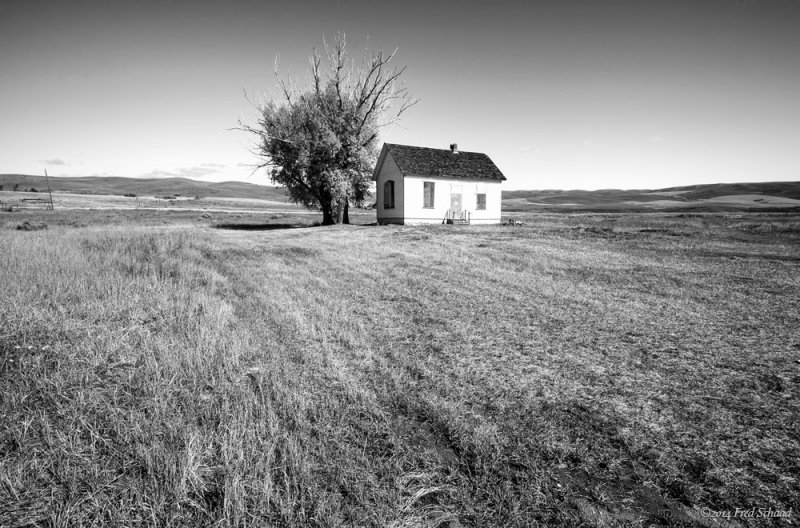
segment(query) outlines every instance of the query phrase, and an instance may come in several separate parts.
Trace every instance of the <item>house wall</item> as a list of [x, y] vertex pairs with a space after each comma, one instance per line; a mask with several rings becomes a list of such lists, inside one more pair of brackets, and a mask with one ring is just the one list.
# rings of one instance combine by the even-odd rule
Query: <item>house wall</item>
[[[451, 192], [459, 187], [462, 195], [462, 208], [470, 212], [472, 224], [497, 224], [501, 222], [501, 183], [494, 181], [461, 180], [436, 178], [419, 176], [406, 176], [403, 189], [404, 195], [404, 204], [405, 224], [424, 223], [441, 223], [451, 207]], [[434, 182], [434, 208], [424, 208], [424, 182]], [[477, 210], [477, 193], [486, 193], [486, 210]]]
[[[391, 153], [387, 151], [379, 173], [376, 178], [377, 216], [378, 224], [395, 223], [403, 223], [404, 219], [404, 178], [402, 173], [392, 157]], [[384, 209], [384, 185], [387, 180], [393, 180], [395, 188], [395, 207], [392, 209]]]

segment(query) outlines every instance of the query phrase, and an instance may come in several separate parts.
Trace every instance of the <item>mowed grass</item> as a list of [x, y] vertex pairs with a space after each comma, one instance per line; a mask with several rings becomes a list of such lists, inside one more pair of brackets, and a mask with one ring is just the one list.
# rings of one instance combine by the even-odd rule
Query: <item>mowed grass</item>
[[0, 417], [0, 526], [664, 526], [787, 525], [785, 519], [709, 519], [706, 512], [758, 508], [797, 512], [800, 493], [800, 362], [800, 236], [796, 217], [548, 216], [530, 216], [523, 227], [392, 227], [358, 226], [251, 231], [193, 226], [57, 226], [31, 233], [4, 228], [0, 241]]

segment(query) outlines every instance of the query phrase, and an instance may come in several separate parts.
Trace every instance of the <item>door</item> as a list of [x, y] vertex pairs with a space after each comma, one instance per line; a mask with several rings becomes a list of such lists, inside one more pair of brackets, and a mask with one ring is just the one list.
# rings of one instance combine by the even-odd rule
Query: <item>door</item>
[[453, 213], [460, 216], [462, 209], [462, 192], [451, 192], [451, 206], [450, 208]]

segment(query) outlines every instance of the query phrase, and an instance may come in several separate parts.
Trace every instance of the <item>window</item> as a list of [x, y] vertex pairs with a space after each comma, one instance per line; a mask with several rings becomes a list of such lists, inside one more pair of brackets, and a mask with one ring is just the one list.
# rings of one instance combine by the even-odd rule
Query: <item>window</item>
[[434, 208], [435, 199], [434, 201], [435, 182], [424, 182], [424, 208]]
[[486, 194], [484, 193], [478, 193], [480, 194], [476, 194], [477, 200], [476, 209], [479, 210], [486, 210]]
[[384, 185], [384, 209], [393, 209], [395, 205], [394, 188], [394, 180], [387, 180]]

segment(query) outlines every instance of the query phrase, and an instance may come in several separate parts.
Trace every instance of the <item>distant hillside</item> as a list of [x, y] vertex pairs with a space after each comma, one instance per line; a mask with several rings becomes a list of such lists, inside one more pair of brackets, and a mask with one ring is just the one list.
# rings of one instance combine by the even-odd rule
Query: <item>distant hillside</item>
[[800, 182], [761, 182], [754, 183], [710, 184], [668, 188], [653, 190], [628, 190], [608, 189], [592, 191], [578, 190], [553, 190], [503, 191], [503, 208], [507, 211], [523, 211], [547, 208], [592, 210], [653, 209], [739, 209], [792, 208], [800, 207]]
[[[732, 210], [778, 208], [800, 208], [800, 181], [794, 182], [769, 182], [695, 185], [652, 190], [629, 190], [607, 189], [594, 191], [576, 190], [527, 190], [503, 192], [503, 210], [509, 212], [522, 212], [540, 209], [575, 210]], [[288, 202], [288, 195], [285, 188], [240, 182], [206, 182], [182, 178], [73, 177], [49, 177], [52, 191], [82, 194], [157, 196], [173, 196], [177, 194], [186, 197], [200, 196], [206, 198], [253, 198], [275, 201]], [[5, 191], [13, 191], [15, 184], [20, 191], [32, 188], [43, 191], [47, 188], [44, 176], [0, 174], [0, 183]]]
[[731, 195], [748, 195], [759, 194], [800, 200], [800, 181], [793, 182], [764, 182], [699, 185], [663, 189], [655, 192], [664, 192], [687, 191], [681, 195], [686, 199], [690, 200], [705, 199]]
[[[276, 201], [288, 201], [288, 195], [284, 188], [240, 182], [206, 182], [182, 178], [139, 178], [117, 177], [49, 177], [50, 186], [53, 191], [83, 194], [117, 195], [134, 194], [141, 196], [154, 195], [159, 196], [164, 195], [199, 196], [203, 197], [252, 198]], [[16, 184], [21, 191], [33, 188], [43, 192], [47, 187], [44, 176], [39, 176], [12, 174], [0, 174], [0, 181], [5, 191], [13, 190]]]

